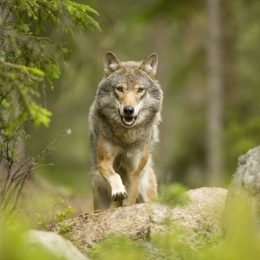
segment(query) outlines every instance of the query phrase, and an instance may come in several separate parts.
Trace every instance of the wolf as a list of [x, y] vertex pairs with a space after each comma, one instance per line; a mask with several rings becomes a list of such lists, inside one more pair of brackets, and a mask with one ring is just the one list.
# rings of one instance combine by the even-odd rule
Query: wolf
[[154, 143], [158, 141], [158, 125], [161, 120], [161, 114], [163, 95], [162, 89], [155, 77], [157, 69], [158, 59], [158, 55], [154, 52], [146, 59], [138, 62], [132, 61], [122, 62], [111, 52], [106, 52], [104, 60], [104, 69], [105, 75], [98, 86], [94, 100], [90, 108], [88, 120], [90, 137], [91, 171], [93, 195], [93, 201], [94, 211], [152, 201], [157, 195], [157, 184], [152, 165], [151, 151]]

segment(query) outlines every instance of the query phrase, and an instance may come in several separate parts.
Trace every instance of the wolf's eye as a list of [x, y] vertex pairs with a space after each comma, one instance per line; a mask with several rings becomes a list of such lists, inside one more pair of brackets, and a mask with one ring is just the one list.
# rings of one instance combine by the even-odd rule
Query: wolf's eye
[[116, 87], [116, 90], [120, 92], [123, 92], [123, 87]]
[[139, 88], [138, 91], [138, 93], [142, 93], [144, 90], [144, 88]]

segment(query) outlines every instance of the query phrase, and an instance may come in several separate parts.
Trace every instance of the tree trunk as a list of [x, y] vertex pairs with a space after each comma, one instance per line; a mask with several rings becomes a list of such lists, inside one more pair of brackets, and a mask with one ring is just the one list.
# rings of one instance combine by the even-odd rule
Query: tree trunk
[[223, 182], [223, 176], [224, 172], [223, 165], [222, 140], [223, 130], [223, 111], [222, 113], [223, 101], [222, 93], [223, 87], [222, 57], [221, 35], [220, 12], [220, 0], [207, 0], [208, 24], [208, 67], [209, 71], [208, 94], [208, 138], [207, 142], [208, 154], [208, 160], [209, 182], [212, 185], [221, 185]]

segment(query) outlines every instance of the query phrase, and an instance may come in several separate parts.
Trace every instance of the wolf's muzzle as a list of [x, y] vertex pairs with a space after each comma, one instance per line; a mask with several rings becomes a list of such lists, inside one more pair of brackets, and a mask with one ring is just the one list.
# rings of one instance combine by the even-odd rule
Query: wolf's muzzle
[[127, 127], [130, 127], [134, 125], [136, 120], [137, 116], [133, 116], [135, 111], [134, 107], [129, 105], [128, 105], [123, 108], [123, 116], [120, 112], [120, 109], [119, 112], [121, 119], [123, 125]]

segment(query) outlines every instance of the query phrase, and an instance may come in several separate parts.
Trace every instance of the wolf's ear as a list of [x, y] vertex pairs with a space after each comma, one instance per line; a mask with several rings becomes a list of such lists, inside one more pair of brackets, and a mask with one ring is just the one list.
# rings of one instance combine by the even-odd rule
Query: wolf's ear
[[122, 66], [120, 60], [111, 52], [107, 52], [104, 59], [104, 67], [105, 75], [108, 76], [115, 71], [121, 68], [122, 68]]
[[144, 60], [140, 68], [140, 69], [144, 71], [150, 76], [153, 78], [155, 77], [157, 69], [158, 59], [158, 55], [156, 53], [152, 53], [146, 60]]

